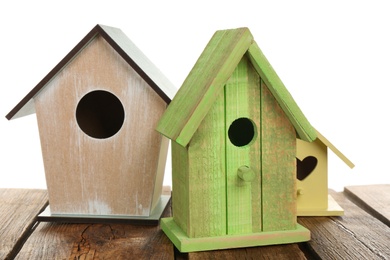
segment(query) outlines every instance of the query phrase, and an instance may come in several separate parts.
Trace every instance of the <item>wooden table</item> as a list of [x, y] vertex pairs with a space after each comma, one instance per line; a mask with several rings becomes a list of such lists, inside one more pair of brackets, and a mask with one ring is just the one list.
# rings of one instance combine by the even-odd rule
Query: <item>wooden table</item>
[[[311, 241], [305, 243], [201, 252], [185, 254], [177, 252], [172, 244], [158, 226], [148, 226], [125, 224], [69, 224], [37, 222], [35, 217], [48, 203], [46, 190], [0, 189], [0, 259], [134, 259], [390, 259], [390, 185], [347, 186], [343, 192], [339, 193], [330, 190], [330, 193], [345, 210], [345, 215], [341, 217], [299, 217], [298, 222], [311, 230]], [[164, 214], [170, 216], [171, 212], [169, 207]]]

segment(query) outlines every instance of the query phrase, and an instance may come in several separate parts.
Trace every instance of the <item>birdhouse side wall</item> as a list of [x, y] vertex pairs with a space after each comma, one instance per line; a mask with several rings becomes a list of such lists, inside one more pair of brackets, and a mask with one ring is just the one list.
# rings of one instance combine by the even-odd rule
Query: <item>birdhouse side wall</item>
[[186, 233], [188, 233], [189, 219], [189, 200], [188, 165], [188, 152], [187, 147], [183, 147], [174, 141], [171, 142], [172, 170], [172, 206], [173, 212], [172, 212], [174, 220], [181, 229]]
[[189, 206], [190, 204], [188, 236], [193, 237], [220, 236], [226, 234], [227, 219], [226, 184], [226, 157], [225, 122], [224, 111], [225, 107], [224, 102], [224, 94], [222, 90], [211, 108], [193, 136], [188, 146], [189, 168], [188, 179], [189, 177]]
[[[154, 130], [158, 120], [166, 108], [166, 104], [161, 98], [119, 55], [102, 37], [97, 36], [61, 71], [54, 78], [34, 99], [35, 103], [51, 209], [52, 213], [59, 214], [127, 215], [134, 216], [148, 216], [151, 210], [153, 193], [156, 185], [162, 185], [155, 183], [158, 165], [161, 142], [161, 136]], [[97, 90], [107, 92], [115, 96], [123, 107], [124, 113], [123, 123], [118, 131], [112, 136], [105, 138], [97, 138], [93, 137], [80, 128], [79, 120], [88, 120], [76, 115], [76, 110], [81, 99], [88, 94]], [[108, 117], [116, 117], [118, 114], [109, 114]], [[109, 108], [103, 104], [103, 108]]]
[[326, 210], [328, 207], [328, 169], [327, 146], [318, 139], [311, 143], [297, 139], [297, 158], [302, 161], [309, 156], [314, 156], [317, 160], [317, 164], [313, 171], [303, 180], [297, 180], [297, 187], [298, 191], [297, 202], [298, 211], [313, 210]]
[[262, 150], [261, 154], [262, 168], [262, 181], [261, 185], [262, 189], [263, 217], [263, 231], [288, 230], [292, 230], [296, 228], [296, 170], [296, 134], [293, 126], [271, 93], [266, 85], [262, 81], [261, 88], [262, 104], [261, 111], [262, 125], [261, 129], [262, 141]]

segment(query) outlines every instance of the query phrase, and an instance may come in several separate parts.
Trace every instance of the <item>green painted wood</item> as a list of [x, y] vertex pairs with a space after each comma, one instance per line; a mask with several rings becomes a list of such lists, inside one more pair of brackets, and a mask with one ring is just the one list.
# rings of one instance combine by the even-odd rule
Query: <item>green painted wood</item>
[[255, 42], [248, 48], [248, 53], [254, 67], [258, 73], [278, 102], [281, 107], [288, 117], [295, 128], [297, 132], [299, 137], [303, 140], [310, 142], [314, 141], [317, 135], [315, 130], [308, 121], [296, 103], [291, 95], [288, 91], [279, 77], [274, 70], [271, 65]]
[[178, 226], [183, 229], [186, 233], [188, 232], [189, 210], [189, 193], [188, 195], [189, 187], [189, 170], [188, 151], [187, 147], [183, 147], [175, 142], [171, 142], [172, 170], [172, 202], [173, 216]]
[[244, 165], [245, 166], [240, 166], [237, 171], [237, 174], [240, 179], [245, 182], [250, 182], [254, 180], [256, 175], [255, 170], [252, 168], [248, 166]]
[[261, 88], [262, 103], [261, 112], [262, 124], [261, 128], [262, 142], [262, 191], [263, 213], [263, 231], [294, 229], [296, 224], [296, 190], [295, 186], [296, 166], [295, 162], [296, 148], [296, 136], [294, 128], [266, 85], [262, 81]]
[[188, 233], [189, 237], [219, 236], [226, 234], [226, 206], [225, 161], [225, 139], [224, 96], [222, 90], [213, 104], [213, 105], [195, 133], [188, 146], [189, 160], [189, 191], [189, 211], [190, 209]]
[[186, 146], [215, 99], [219, 90], [223, 87], [243, 55], [248, 52], [250, 58], [256, 71], [268, 86], [282, 108], [288, 116], [297, 132], [300, 139], [311, 142], [316, 139], [316, 133], [270, 64], [255, 42], [248, 28], [240, 28], [229, 30], [217, 31], [212, 38], [201, 55], [173, 100], [157, 126], [157, 130], [169, 138], [176, 141], [183, 146]]
[[252, 182], [252, 190], [251, 188], [252, 196], [252, 232], [259, 232], [263, 231], [262, 222], [263, 209], [262, 204], [262, 168], [261, 153], [262, 151], [261, 146], [262, 146], [261, 133], [261, 81], [259, 76], [251, 64], [250, 63], [248, 71], [248, 85], [251, 86], [251, 90], [249, 94], [249, 104], [258, 104], [258, 107], [251, 105], [249, 109], [251, 115], [259, 114], [259, 121], [253, 120], [257, 128], [257, 134], [260, 141], [257, 143], [252, 144], [252, 150], [250, 154], [250, 160], [252, 163], [257, 162], [257, 170], [254, 166], [256, 174], [255, 178]]
[[[259, 85], [254, 82], [250, 82], [256, 84], [249, 84], [248, 80], [249, 76], [249, 70], [253, 70], [245, 56], [235, 70], [225, 87], [226, 127], [226, 166], [227, 204], [227, 214], [228, 234], [244, 234], [253, 232], [253, 221], [256, 222], [256, 230], [259, 230], [261, 225], [261, 201], [259, 188], [260, 178], [260, 145], [261, 141], [258, 133], [260, 125], [260, 100]], [[253, 138], [243, 141], [250, 143], [243, 146], [235, 146], [233, 137], [230, 137], [229, 132], [235, 127], [243, 127], [245, 122], [249, 122], [254, 129]], [[252, 182], [246, 182], [239, 178], [238, 171], [241, 166], [247, 166], [256, 173]], [[239, 129], [239, 137], [246, 135], [250, 135], [253, 133], [242, 131], [246, 129]], [[239, 125], [238, 120], [248, 120]], [[252, 213], [256, 213], [256, 217], [252, 217]], [[252, 186], [255, 192], [252, 193]]]
[[166, 218], [161, 220], [161, 227], [162, 229], [180, 252], [191, 252], [224, 249], [232, 248], [249, 247], [269, 245], [283, 244], [307, 241], [310, 239], [310, 231], [298, 224], [291, 230], [286, 230], [276, 231], [234, 235], [210, 237], [190, 238], [176, 225], [172, 218]]
[[238, 29], [217, 31], [208, 44], [172, 101], [157, 126], [157, 130], [172, 140], [174, 140], [185, 147], [212, 105], [219, 93], [252, 42], [253, 38], [248, 28], [240, 28]]

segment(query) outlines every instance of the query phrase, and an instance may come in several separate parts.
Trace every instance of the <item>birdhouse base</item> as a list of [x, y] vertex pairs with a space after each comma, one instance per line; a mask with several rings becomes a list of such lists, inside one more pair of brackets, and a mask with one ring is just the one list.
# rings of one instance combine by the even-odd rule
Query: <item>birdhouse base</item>
[[164, 232], [170, 239], [180, 252], [188, 252], [203, 251], [223, 249], [248, 247], [269, 245], [294, 243], [308, 241], [310, 240], [310, 231], [302, 226], [298, 224], [295, 230], [278, 231], [254, 233], [249, 234], [231, 235], [211, 237], [189, 238], [175, 222], [172, 218], [162, 218], [160, 222], [161, 227]]
[[161, 217], [170, 200], [171, 196], [169, 195], [161, 195], [160, 200], [152, 212], [149, 216], [138, 216], [116, 215], [100, 215], [78, 214], [52, 214], [50, 210], [50, 205], [48, 205], [44, 211], [37, 216], [37, 221], [48, 222], [76, 223], [129, 223], [133, 224], [154, 225], [158, 225]]
[[315, 208], [311, 209], [310, 208], [300, 209], [298, 208], [297, 212], [297, 216], [342, 216], [344, 215], [344, 211], [341, 207], [334, 199], [331, 195], [328, 195], [328, 208], [322, 209]]

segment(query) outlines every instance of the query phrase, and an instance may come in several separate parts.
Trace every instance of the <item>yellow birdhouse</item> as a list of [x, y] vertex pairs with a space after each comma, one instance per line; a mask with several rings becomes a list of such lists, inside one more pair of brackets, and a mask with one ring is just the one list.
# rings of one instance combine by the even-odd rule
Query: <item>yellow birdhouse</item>
[[175, 92], [175, 88], [120, 29], [101, 25], [96, 25], [44, 79], [23, 98], [6, 117], [12, 119], [35, 113], [37, 118], [50, 205], [50, 210], [40, 216], [40, 220], [76, 222], [98, 219], [154, 220], [156, 224], [169, 199], [161, 194], [168, 144], [168, 140], [154, 130], [160, 117], [163, 113]]
[[317, 130], [317, 139], [311, 143], [298, 139], [297, 140], [297, 216], [340, 216], [344, 214], [343, 210], [332, 197], [328, 193], [328, 147], [332, 151], [352, 169], [355, 165], [321, 134]]

